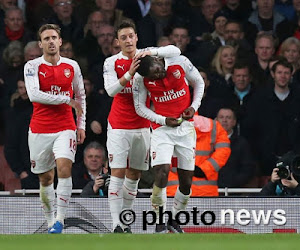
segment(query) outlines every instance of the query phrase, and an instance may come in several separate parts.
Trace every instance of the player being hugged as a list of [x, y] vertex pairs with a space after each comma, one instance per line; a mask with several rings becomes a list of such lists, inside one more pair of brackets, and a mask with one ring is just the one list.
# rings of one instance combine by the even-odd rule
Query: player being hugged
[[[64, 220], [72, 191], [72, 182], [71, 173], [72, 163], [74, 162], [77, 144], [82, 144], [85, 138], [85, 123], [86, 107], [84, 86], [80, 68], [78, 64], [73, 60], [59, 56], [59, 49], [62, 43], [59, 26], [52, 24], [45, 24], [38, 30], [39, 45], [43, 50], [43, 56], [27, 62], [24, 68], [25, 83], [29, 98], [34, 107], [29, 130], [28, 142], [30, 151], [31, 167], [31, 171], [39, 176], [40, 184], [40, 198], [42, 206], [48, 225], [48, 233], [61, 233], [63, 229]], [[55, 195], [53, 183], [55, 166], [57, 166], [58, 181], [57, 190], [57, 212], [55, 218], [54, 209], [54, 205]], [[75, 108], [77, 119], [77, 127], [73, 117], [72, 108]]]
[[150, 122], [136, 114], [133, 101], [132, 90], [132, 79], [139, 65], [139, 57], [147, 55], [157, 55], [163, 57], [170, 57], [180, 55], [180, 50], [176, 47], [171, 45], [159, 48], [150, 48], [139, 50], [136, 47], [138, 38], [136, 32], [135, 24], [125, 19], [119, 26], [116, 31], [116, 39], [121, 48], [121, 52], [105, 60], [103, 73], [104, 75], [104, 85], [108, 94], [114, 98], [108, 119], [107, 146], [109, 159], [109, 163], [111, 170], [111, 176], [108, 193], [109, 204], [113, 222], [113, 231], [116, 233], [130, 233], [131, 229], [125, 226], [120, 222], [119, 215], [123, 209], [132, 209], [133, 203], [137, 192], [138, 182], [140, 178], [142, 170], [148, 170], [149, 166], [150, 128]]
[[[177, 233], [182, 233], [183, 231], [175, 220], [175, 217], [178, 212], [186, 208], [190, 195], [190, 191], [195, 163], [195, 155], [196, 135], [192, 119], [196, 110], [199, 108], [204, 90], [204, 82], [199, 72], [186, 57], [180, 56], [169, 58], [162, 58], [146, 56], [140, 59], [140, 65], [135, 76], [133, 90], [135, 109], [138, 115], [151, 121], [153, 130], [151, 137], [151, 164], [154, 168], [155, 178], [151, 200], [152, 206], [157, 215], [156, 230], [157, 233], [164, 233], [168, 230]], [[178, 165], [177, 169], [179, 178], [179, 187], [176, 192], [172, 209], [172, 213], [173, 217], [166, 223], [159, 224], [159, 206], [165, 211], [167, 198], [166, 189], [171, 161], [172, 155], [176, 155], [178, 159]], [[149, 93], [154, 106], [155, 112], [150, 109], [146, 106], [146, 100]], [[189, 83], [193, 88], [193, 102], [191, 102]]]

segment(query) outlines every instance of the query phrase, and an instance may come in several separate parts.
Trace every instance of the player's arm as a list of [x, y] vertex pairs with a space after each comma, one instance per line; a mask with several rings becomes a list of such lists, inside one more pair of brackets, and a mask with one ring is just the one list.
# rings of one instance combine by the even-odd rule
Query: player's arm
[[188, 58], [182, 56], [183, 58], [182, 66], [186, 74], [186, 80], [187, 78], [189, 84], [193, 87], [193, 100], [191, 106], [184, 111], [182, 115], [183, 119], [191, 119], [200, 106], [201, 102], [204, 92], [204, 82], [199, 72], [196, 68], [190, 61]]
[[64, 103], [69, 104], [71, 100], [71, 98], [67, 96], [63, 95], [54, 95], [46, 93], [40, 90], [39, 80], [38, 75], [38, 66], [30, 61], [25, 64], [24, 69], [24, 76], [25, 84], [28, 95], [29, 98], [31, 102], [35, 102], [43, 104], [55, 105], [64, 104]]
[[86, 98], [84, 86], [83, 79], [79, 65], [76, 63], [74, 66], [74, 71], [73, 88], [75, 96], [75, 102], [80, 105], [80, 107], [81, 113], [78, 113], [76, 108], [75, 107], [77, 118], [77, 140], [78, 144], [82, 144], [85, 138], [85, 134], [86, 116]]
[[167, 45], [169, 46], [159, 47], [150, 47], [140, 50], [140, 53], [137, 54], [137, 58], [138, 57], [142, 56], [143, 57], [147, 55], [154, 56], [163, 57], [165, 58], [179, 56], [181, 53], [180, 49], [177, 47], [173, 45]]
[[133, 94], [135, 109], [137, 114], [142, 117], [158, 124], [162, 125], [166, 125], [166, 117], [161, 115], [157, 114], [150, 109], [146, 106], [146, 103], [148, 92], [145, 86], [143, 81], [143, 77], [137, 73], [135, 77], [134, 76], [133, 87]]
[[128, 81], [130, 81], [135, 72], [138, 63], [136, 59], [131, 65], [130, 70], [128, 71], [119, 79], [115, 70], [115, 61], [114, 57], [110, 57], [105, 60], [103, 67], [104, 88], [107, 92], [109, 96], [113, 97], [118, 93], [123, 90], [123, 89], [126, 85]]

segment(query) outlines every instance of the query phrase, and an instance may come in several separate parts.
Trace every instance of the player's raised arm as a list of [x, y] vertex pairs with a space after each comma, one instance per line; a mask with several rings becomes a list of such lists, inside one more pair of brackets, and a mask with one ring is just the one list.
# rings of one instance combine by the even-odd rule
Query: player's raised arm
[[179, 56], [181, 53], [180, 49], [177, 47], [173, 45], [167, 45], [169, 46], [159, 47], [151, 47], [140, 50], [140, 52], [135, 56], [139, 57], [143, 57], [147, 55], [153, 56], [164, 57], [166, 58], [171, 57]]
[[28, 95], [29, 98], [31, 102], [35, 102], [43, 104], [55, 105], [64, 104], [64, 103], [69, 104], [69, 103], [71, 99], [69, 96], [63, 95], [55, 95], [43, 92], [40, 89], [38, 74], [38, 66], [34, 61], [30, 61], [25, 64], [24, 69], [24, 76], [25, 84]]

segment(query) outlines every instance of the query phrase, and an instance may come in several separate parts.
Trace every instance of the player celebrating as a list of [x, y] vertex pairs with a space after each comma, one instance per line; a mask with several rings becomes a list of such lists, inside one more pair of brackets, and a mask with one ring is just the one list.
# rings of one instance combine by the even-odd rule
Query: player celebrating
[[119, 233], [131, 233], [130, 228], [123, 226], [119, 219], [120, 212], [124, 209], [131, 209], [137, 192], [138, 182], [141, 175], [141, 170], [148, 170], [148, 158], [150, 143], [150, 125], [149, 121], [137, 115], [134, 108], [132, 93], [132, 84], [131, 80], [139, 64], [139, 56], [150, 55], [157, 55], [163, 57], [167, 56], [171, 57], [180, 55], [180, 50], [174, 46], [170, 46], [159, 48], [154, 48], [141, 51], [136, 48], [136, 44], [138, 39], [134, 23], [126, 20], [121, 23], [117, 30], [117, 42], [121, 48], [121, 52], [105, 60], [104, 67], [104, 83], [107, 93], [114, 98], [108, 120], [108, 135], [107, 146], [109, 159], [109, 163], [111, 168], [111, 176], [108, 194], [111, 216], [112, 214], [114, 232]]
[[[155, 179], [151, 199], [152, 205], [157, 215], [156, 233], [160, 233], [167, 232], [167, 229], [176, 233], [182, 233], [183, 231], [175, 220], [175, 217], [178, 212], [186, 208], [190, 194], [190, 190], [195, 163], [195, 155], [196, 135], [192, 119], [195, 112], [199, 108], [204, 90], [204, 82], [200, 74], [187, 58], [183, 56], [162, 59], [148, 56], [140, 59], [140, 65], [134, 80], [134, 103], [137, 114], [151, 121], [153, 130], [151, 137], [151, 148], [152, 166], [154, 167]], [[179, 178], [179, 187], [176, 192], [172, 212], [173, 218], [169, 219], [167, 226], [163, 223], [159, 223], [159, 206], [165, 210], [167, 198], [166, 192], [166, 188], [168, 181], [168, 175], [173, 154], [177, 155], [178, 161], [178, 165], [177, 169]], [[155, 113], [146, 106], [146, 100], [149, 91], [155, 109]], [[192, 104], [191, 102], [189, 87], [187, 81], [194, 88], [193, 99]]]
[[[75, 109], [77, 117], [77, 143], [82, 144], [85, 138], [85, 116], [86, 108], [84, 87], [81, 72], [78, 64], [74, 61], [60, 56], [59, 49], [62, 43], [59, 26], [52, 24], [46, 24], [41, 26], [38, 32], [39, 38], [39, 45], [43, 50], [43, 56], [27, 62], [24, 68], [25, 82], [26, 87], [30, 101], [33, 102], [34, 109], [30, 125], [28, 141], [30, 151], [31, 167], [32, 172], [39, 175], [40, 185], [40, 197], [44, 213], [48, 223], [48, 233], [61, 233], [63, 229], [64, 219], [71, 195], [72, 191], [72, 187], [71, 168], [74, 161], [76, 150], [76, 125], [73, 116], [71, 106]], [[54, 204], [55, 196], [53, 184], [54, 176], [54, 170], [55, 164], [57, 167], [58, 181], [57, 190], [57, 210], [56, 219], [54, 216]], [[75, 93], [75, 100], [72, 98]]]

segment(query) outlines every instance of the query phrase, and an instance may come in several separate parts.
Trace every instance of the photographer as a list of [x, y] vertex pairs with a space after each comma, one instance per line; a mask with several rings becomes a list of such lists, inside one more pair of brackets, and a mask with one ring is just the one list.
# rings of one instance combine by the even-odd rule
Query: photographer
[[265, 185], [262, 189], [260, 193], [261, 196], [300, 196], [300, 188], [299, 184], [300, 180], [299, 169], [299, 163], [300, 156], [296, 155], [291, 152], [289, 152], [282, 157], [277, 163], [275, 168], [273, 169], [269, 183]]
[[107, 197], [107, 191], [109, 180], [108, 167], [107, 165], [105, 148], [99, 143], [94, 141], [90, 143], [85, 147], [84, 152], [84, 157], [83, 162], [74, 165], [72, 170], [73, 186], [76, 189], [83, 189], [81, 195], [81, 196], [86, 197], [96, 196], [99, 197]]

